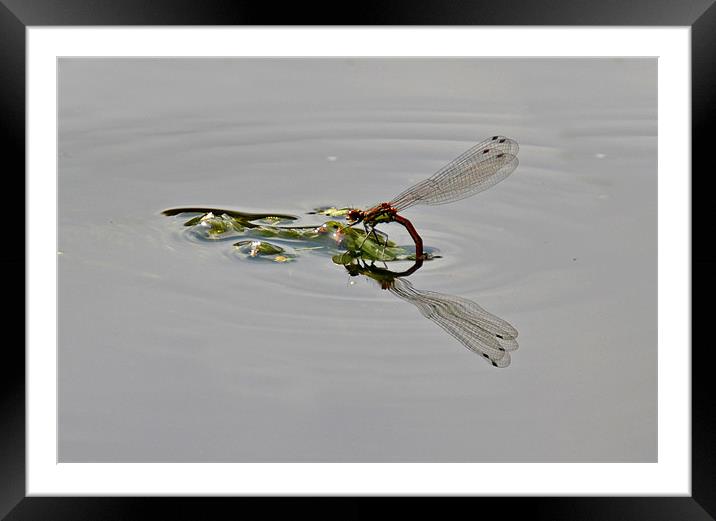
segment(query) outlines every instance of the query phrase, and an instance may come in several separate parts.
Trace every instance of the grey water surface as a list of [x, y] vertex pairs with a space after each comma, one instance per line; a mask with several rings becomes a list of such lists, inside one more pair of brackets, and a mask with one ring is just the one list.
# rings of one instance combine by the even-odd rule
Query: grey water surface
[[[654, 462], [657, 451], [657, 59], [434, 59], [59, 59], [59, 337], [59, 459], [66, 462]], [[303, 251], [294, 263], [258, 262], [236, 256], [229, 241], [194, 241], [179, 218], [160, 215], [163, 209], [180, 206], [212, 206], [252, 212], [279, 212], [300, 216], [299, 224], [317, 224], [327, 219], [305, 213], [319, 205], [365, 206], [386, 200], [429, 175], [479, 141], [499, 133], [520, 142], [519, 168], [503, 182], [472, 198], [438, 207], [417, 206], [405, 211], [427, 244], [441, 254], [408, 278], [415, 288], [468, 298], [518, 329], [520, 346], [507, 369], [493, 367], [425, 317], [413, 306], [365, 277], [353, 277], [321, 251]], [[404, 229], [393, 223], [379, 227], [400, 244], [413, 244]]]

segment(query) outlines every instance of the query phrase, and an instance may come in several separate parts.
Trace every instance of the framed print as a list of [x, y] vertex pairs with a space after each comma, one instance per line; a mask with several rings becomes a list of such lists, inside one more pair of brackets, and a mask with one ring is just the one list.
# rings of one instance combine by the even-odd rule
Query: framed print
[[[23, 215], [25, 249], [8, 243], [7, 269], [25, 273], [25, 346], [12, 345], [14, 357], [4, 387], [7, 423], [3, 467], [7, 484], [2, 513], [12, 519], [126, 515], [140, 503], [125, 498], [163, 496], [162, 509], [206, 508], [217, 495], [246, 503], [251, 496], [352, 496], [328, 508], [356, 516], [374, 504], [371, 496], [459, 496], [505, 513], [525, 508], [545, 519], [603, 518], [708, 519], [715, 511], [707, 349], [692, 347], [691, 268], [708, 273], [710, 253], [691, 254], [691, 232], [709, 220], [692, 206], [692, 166], [703, 160], [714, 82], [710, 75], [716, 8], [705, 1], [608, 13], [599, 5], [500, 6], [484, 19], [477, 8], [396, 11], [317, 24], [306, 12], [274, 14], [209, 2], [200, 9], [159, 3], [149, 12], [129, 3], [102, 9], [77, 0], [59, 8], [40, 1], [2, 6], [3, 128], [16, 177], [27, 196], [25, 209], [11, 207], [7, 215]], [[292, 511], [304, 504], [298, 497], [283, 504]]]

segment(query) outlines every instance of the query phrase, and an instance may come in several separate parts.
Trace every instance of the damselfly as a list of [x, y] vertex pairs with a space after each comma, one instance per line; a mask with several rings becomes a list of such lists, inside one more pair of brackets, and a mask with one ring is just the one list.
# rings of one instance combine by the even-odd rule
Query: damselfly
[[397, 222], [404, 226], [415, 243], [417, 260], [424, 257], [422, 239], [410, 221], [397, 213], [418, 204], [431, 205], [440, 205], [466, 198], [490, 188], [505, 178], [514, 171], [518, 164], [517, 154], [520, 147], [515, 141], [503, 136], [494, 136], [477, 144], [442, 168], [429, 178], [418, 183], [404, 191], [390, 201], [381, 203], [365, 210], [352, 209], [346, 214], [351, 226], [362, 222], [367, 232], [376, 236], [375, 227], [378, 223]]

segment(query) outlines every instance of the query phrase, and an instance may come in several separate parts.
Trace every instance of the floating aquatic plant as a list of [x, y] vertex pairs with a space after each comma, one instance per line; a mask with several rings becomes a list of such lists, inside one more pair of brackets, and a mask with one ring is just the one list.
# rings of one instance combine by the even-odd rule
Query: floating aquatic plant
[[[234, 244], [239, 252], [246, 254], [249, 258], [270, 257], [278, 262], [287, 262], [297, 257], [296, 253], [287, 253], [285, 247], [275, 244], [276, 240], [289, 242], [293, 251], [310, 251], [323, 250], [332, 254], [345, 254], [352, 258], [360, 258], [370, 261], [385, 261], [410, 260], [415, 258], [415, 254], [410, 250], [398, 245], [382, 233], [373, 233], [367, 234], [365, 230], [351, 227], [344, 223], [336, 220], [330, 220], [316, 226], [286, 226], [282, 223], [294, 221], [297, 217], [281, 214], [266, 214], [249, 213], [211, 208], [178, 208], [162, 212], [169, 216], [197, 213], [183, 223], [196, 238], [213, 241], [235, 238], [243, 239]], [[339, 214], [347, 208], [330, 213]]]

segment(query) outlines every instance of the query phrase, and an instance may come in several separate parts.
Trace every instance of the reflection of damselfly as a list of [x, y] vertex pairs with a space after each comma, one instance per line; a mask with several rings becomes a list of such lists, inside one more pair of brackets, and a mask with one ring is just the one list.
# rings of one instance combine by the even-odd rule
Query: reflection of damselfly
[[416, 259], [423, 258], [422, 239], [409, 220], [397, 213], [417, 204], [438, 205], [453, 202], [476, 194], [498, 183], [514, 171], [518, 164], [517, 154], [520, 146], [514, 141], [502, 136], [494, 136], [476, 145], [445, 166], [429, 178], [422, 181], [409, 188], [388, 202], [381, 203], [365, 210], [352, 209], [348, 212], [347, 217], [352, 226], [362, 221], [367, 232], [371, 231], [376, 238], [374, 227], [379, 223], [398, 222], [407, 229], [416, 246]]
[[[415, 305], [423, 316], [431, 320], [473, 352], [479, 354], [496, 367], [507, 367], [511, 362], [510, 352], [518, 349], [517, 330], [506, 321], [493, 315], [471, 300], [462, 297], [417, 289], [405, 278], [419, 269], [422, 265], [422, 260], [418, 260], [410, 269], [402, 272], [395, 272], [374, 266], [346, 256], [344, 265], [351, 276], [364, 275], [377, 281], [380, 286], [400, 298]], [[339, 257], [338, 261], [344, 260]]]

